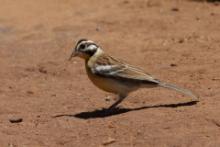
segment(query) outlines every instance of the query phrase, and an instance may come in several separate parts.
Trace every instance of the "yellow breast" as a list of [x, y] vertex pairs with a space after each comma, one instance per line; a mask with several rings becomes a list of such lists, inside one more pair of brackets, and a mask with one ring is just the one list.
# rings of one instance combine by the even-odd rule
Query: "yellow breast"
[[86, 66], [86, 68], [87, 74], [89, 78], [93, 83], [95, 85], [99, 88], [105, 91], [117, 94], [126, 94], [130, 92], [131, 91], [131, 87], [130, 87], [121, 81], [115, 80], [110, 78], [104, 77], [99, 76], [92, 73], [89, 67]]
[[105, 91], [117, 94], [124, 94], [124, 95], [128, 93], [133, 90], [134, 90], [134, 87], [123, 81], [114, 79], [112, 78], [107, 77], [103, 77], [99, 75], [93, 74], [90, 68], [92, 68], [96, 62], [98, 58], [104, 54], [105, 53], [101, 50], [98, 50], [93, 56], [88, 59], [85, 63], [86, 70], [89, 78], [93, 83], [95, 85], [99, 88]]

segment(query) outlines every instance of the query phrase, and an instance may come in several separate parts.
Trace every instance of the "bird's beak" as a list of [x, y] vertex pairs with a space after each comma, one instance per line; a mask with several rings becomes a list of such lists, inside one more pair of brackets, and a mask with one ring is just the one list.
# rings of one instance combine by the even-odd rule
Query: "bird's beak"
[[75, 58], [78, 54], [76, 50], [77, 46], [76, 44], [75, 48], [74, 48], [72, 53], [70, 57], [69, 58], [69, 62], [74, 56]]
[[70, 62], [72, 58], [77, 56], [77, 53], [75, 52], [73, 52], [69, 58], [69, 60]]

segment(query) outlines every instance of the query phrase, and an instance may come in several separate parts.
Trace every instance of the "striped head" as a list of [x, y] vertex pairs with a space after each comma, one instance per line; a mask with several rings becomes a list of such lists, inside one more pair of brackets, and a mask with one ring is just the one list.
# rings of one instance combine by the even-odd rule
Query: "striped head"
[[93, 41], [85, 39], [80, 39], [77, 43], [70, 57], [70, 59], [73, 57], [77, 56], [85, 59], [88, 59], [95, 54], [98, 49], [100, 49], [98, 45], [93, 42]]

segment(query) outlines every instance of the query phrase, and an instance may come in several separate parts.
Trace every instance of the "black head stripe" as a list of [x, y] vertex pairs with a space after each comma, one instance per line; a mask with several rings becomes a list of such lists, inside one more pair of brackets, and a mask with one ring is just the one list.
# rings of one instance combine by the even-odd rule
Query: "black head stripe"
[[89, 56], [93, 56], [94, 55], [96, 51], [89, 50], [85, 52], [87, 53], [85, 54], [91, 55]]
[[95, 54], [97, 50], [98, 47], [97, 44], [89, 42], [88, 44], [87, 42], [87, 47], [89, 48], [89, 46], [95, 46], [95, 48], [91, 49], [91, 48], [86, 50], [85, 49], [85, 53], [91, 56]]
[[84, 39], [80, 39], [77, 43], [75, 47], [75, 51], [77, 51], [77, 48], [80, 43], [84, 41], [87, 41], [87, 39], [83, 38]]
[[77, 45], [84, 41], [89, 41], [87, 39], [84, 38], [80, 39], [77, 43]]
[[94, 55], [99, 47], [99, 46], [92, 41], [90, 40], [84, 39], [80, 39], [77, 43], [75, 47], [75, 52], [79, 52], [85, 54], [83, 55], [88, 55], [90, 56]]

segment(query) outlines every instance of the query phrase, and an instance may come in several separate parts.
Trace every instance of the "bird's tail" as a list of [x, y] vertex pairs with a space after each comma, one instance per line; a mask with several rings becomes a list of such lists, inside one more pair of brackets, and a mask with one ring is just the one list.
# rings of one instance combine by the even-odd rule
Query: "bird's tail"
[[158, 84], [162, 87], [174, 90], [183, 94], [186, 95], [191, 96], [189, 97], [193, 98], [193, 101], [199, 101], [198, 96], [197, 96], [190, 91], [190, 90], [183, 88], [180, 87], [173, 84], [171, 84], [164, 82], [159, 82]]

